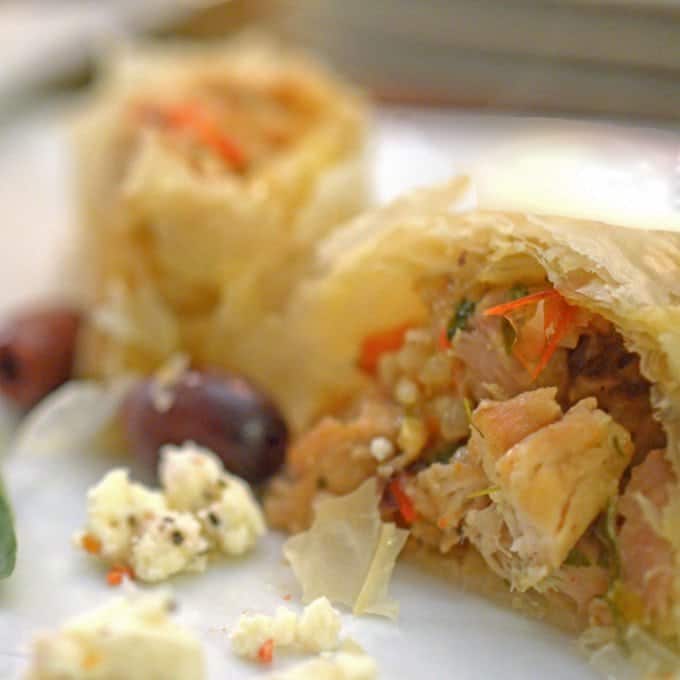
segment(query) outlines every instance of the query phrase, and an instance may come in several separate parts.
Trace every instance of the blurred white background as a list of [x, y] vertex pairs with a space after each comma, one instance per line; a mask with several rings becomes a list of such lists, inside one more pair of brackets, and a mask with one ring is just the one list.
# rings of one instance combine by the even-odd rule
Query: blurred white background
[[106, 42], [127, 36], [171, 27], [175, 34], [197, 38], [218, 38], [253, 20], [320, 52], [343, 72], [384, 101], [424, 105], [536, 113], [569, 114], [663, 121], [666, 125], [680, 120], [680, 0], [0, 0], [0, 106], [14, 93], [21, 92], [89, 61]]

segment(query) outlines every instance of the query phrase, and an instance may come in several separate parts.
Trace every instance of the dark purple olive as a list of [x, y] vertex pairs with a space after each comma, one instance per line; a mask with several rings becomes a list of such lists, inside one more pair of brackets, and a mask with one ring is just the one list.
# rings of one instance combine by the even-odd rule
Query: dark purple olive
[[[161, 388], [151, 380], [143, 380], [133, 388], [124, 403], [121, 412], [123, 428], [133, 452], [155, 469], [158, 462], [159, 448], [166, 443], [178, 444], [192, 441], [213, 451], [221, 458], [226, 469], [252, 483], [259, 483], [272, 476], [282, 466], [288, 440], [287, 426], [278, 408], [264, 393], [246, 379], [231, 374], [190, 370], [186, 372], [168, 387]], [[168, 391], [168, 404], [159, 403], [158, 393], [160, 389]]]
[[0, 392], [22, 408], [29, 408], [71, 377], [77, 338], [81, 318], [79, 313], [73, 309], [64, 307], [42, 307], [25, 311], [7, 319], [0, 327]]

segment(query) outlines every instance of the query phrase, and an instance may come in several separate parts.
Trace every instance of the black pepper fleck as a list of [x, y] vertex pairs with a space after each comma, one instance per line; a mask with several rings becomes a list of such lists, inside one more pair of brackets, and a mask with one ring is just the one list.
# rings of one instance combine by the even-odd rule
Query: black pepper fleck
[[182, 544], [184, 540], [184, 536], [183, 535], [180, 531], [176, 530], [172, 532], [171, 536], [172, 542], [176, 545], [180, 545]]
[[220, 522], [219, 518], [217, 516], [214, 512], [209, 512], [208, 514], [208, 518], [211, 524], [216, 527], [219, 526]]

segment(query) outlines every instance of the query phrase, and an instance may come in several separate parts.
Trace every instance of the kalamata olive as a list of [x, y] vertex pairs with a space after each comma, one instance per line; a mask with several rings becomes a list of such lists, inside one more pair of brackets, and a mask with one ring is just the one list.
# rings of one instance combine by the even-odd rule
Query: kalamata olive
[[[164, 444], [181, 444], [187, 441], [192, 441], [213, 451], [221, 458], [226, 469], [252, 483], [259, 483], [273, 475], [283, 463], [288, 437], [287, 426], [278, 408], [262, 391], [244, 378], [231, 374], [190, 370], [181, 375], [169, 386], [161, 387], [152, 380], [142, 380], [131, 390], [121, 409], [122, 425], [130, 446], [135, 454], [155, 468], [158, 461], [159, 448]], [[168, 392], [159, 396], [159, 390]]]
[[76, 310], [65, 307], [37, 307], [14, 315], [0, 325], [0, 391], [19, 406], [29, 408], [71, 377], [78, 331], [80, 324], [80, 315]]

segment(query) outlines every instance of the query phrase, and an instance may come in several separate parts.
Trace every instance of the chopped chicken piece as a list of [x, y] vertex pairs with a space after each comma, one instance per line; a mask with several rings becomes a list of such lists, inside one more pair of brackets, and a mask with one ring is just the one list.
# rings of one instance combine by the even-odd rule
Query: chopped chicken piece
[[649, 453], [643, 463], [633, 468], [629, 484], [619, 502], [618, 509], [624, 520], [618, 536], [618, 547], [620, 551], [623, 585], [642, 598], [646, 612], [662, 619], [668, 615], [671, 603], [674, 567], [672, 546], [658, 531], [660, 512], [668, 502], [669, 484], [674, 482], [672, 467], [663, 450], [656, 450]]
[[[633, 454], [633, 447], [629, 433], [606, 413], [597, 409], [595, 398], [583, 400], [570, 409], [561, 419], [552, 422], [557, 407], [554, 390], [537, 390], [531, 399], [528, 394], [500, 404], [485, 401], [480, 407], [482, 417], [474, 416], [476, 446], [494, 489], [497, 512], [503, 519], [512, 539], [510, 550], [517, 559], [510, 575], [514, 586], [522, 590], [536, 585], [564, 562], [570, 550], [618, 489], [618, 482]], [[540, 398], [554, 403], [540, 407], [532, 400]], [[513, 444], [513, 438], [524, 433], [524, 437]], [[523, 412], [521, 416], [513, 411], [512, 405]], [[512, 444], [505, 452], [501, 452], [505, 443]], [[529, 416], [536, 413], [534, 422]]]
[[555, 398], [557, 392], [556, 388], [542, 388], [530, 392], [526, 392], [506, 401], [482, 401], [474, 412], [472, 419], [473, 427], [469, 446], [472, 457], [481, 460], [488, 478], [493, 480], [495, 476], [495, 464], [510, 448], [532, 433], [547, 425], [555, 422], [562, 416], [562, 412]]
[[481, 508], [488, 504], [488, 496], [479, 493], [490, 486], [479, 462], [471, 461], [466, 448], [460, 448], [449, 463], [435, 463], [421, 471], [406, 486], [413, 500], [418, 520], [412, 525], [412, 532], [429, 544], [428, 536], [432, 532], [422, 531], [420, 525], [423, 521], [440, 529], [432, 535], [435, 542], [433, 546], [446, 553], [461, 539], [458, 529], [466, 512], [473, 508]]

